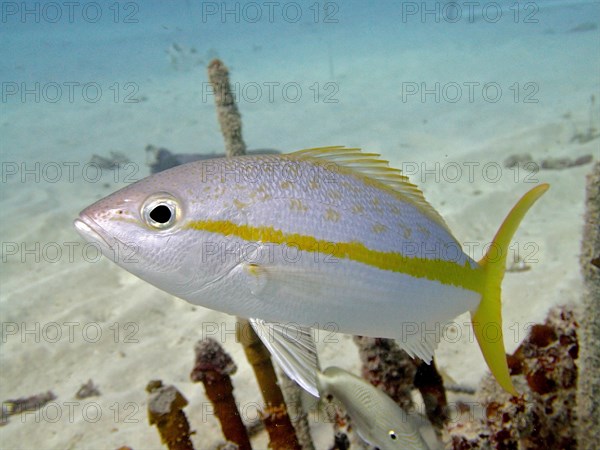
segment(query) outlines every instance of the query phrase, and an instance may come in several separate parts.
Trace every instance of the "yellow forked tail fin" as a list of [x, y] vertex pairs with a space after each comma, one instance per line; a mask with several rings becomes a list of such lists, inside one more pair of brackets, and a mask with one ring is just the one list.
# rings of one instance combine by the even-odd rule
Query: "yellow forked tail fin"
[[[489, 249], [485, 255], [479, 262], [485, 273], [482, 289], [482, 299], [476, 311], [472, 316], [472, 322], [476, 337], [489, 368], [500, 385], [509, 393], [517, 396], [517, 392], [512, 383], [508, 368], [502, 332], [501, 301], [501, 284], [505, 273], [506, 259], [510, 242], [515, 232], [524, 216], [530, 208], [549, 188], [549, 184], [540, 184], [526, 193], [511, 210], [497, 232]], [[492, 327], [492, 331], [487, 331]]]

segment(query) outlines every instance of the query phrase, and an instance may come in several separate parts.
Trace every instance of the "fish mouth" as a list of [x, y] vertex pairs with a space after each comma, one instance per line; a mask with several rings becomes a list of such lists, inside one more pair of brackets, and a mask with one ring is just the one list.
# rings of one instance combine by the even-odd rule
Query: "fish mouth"
[[105, 254], [105, 250], [110, 250], [115, 243], [114, 239], [110, 239], [105, 231], [91, 218], [85, 214], [81, 213], [78, 218], [74, 220], [73, 225], [78, 232], [84, 239], [90, 243], [99, 245]]

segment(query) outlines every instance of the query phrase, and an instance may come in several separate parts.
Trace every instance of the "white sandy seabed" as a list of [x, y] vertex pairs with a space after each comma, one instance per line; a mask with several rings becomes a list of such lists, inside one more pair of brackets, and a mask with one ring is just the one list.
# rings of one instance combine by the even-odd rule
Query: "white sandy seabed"
[[[262, 401], [252, 371], [233, 335], [235, 318], [178, 300], [130, 275], [92, 251], [83, 255], [84, 244], [70, 224], [80, 209], [120, 187], [147, 174], [143, 149], [149, 142], [181, 152], [217, 151], [222, 146], [212, 103], [199, 101], [205, 76], [201, 67], [185, 72], [171, 72], [166, 60], [161, 74], [141, 80], [146, 101], [136, 104], [96, 103], [13, 103], [1, 117], [3, 163], [40, 163], [39, 178], [21, 182], [20, 173], [3, 180], [0, 208], [3, 246], [0, 297], [3, 330], [1, 346], [0, 400], [14, 399], [52, 390], [58, 399], [38, 412], [14, 416], [0, 430], [0, 448], [117, 448], [125, 444], [135, 449], [161, 448], [158, 431], [147, 424], [145, 385], [154, 378], [176, 386], [190, 402], [185, 411], [196, 433], [192, 438], [197, 449], [213, 449], [222, 439], [217, 420], [209, 414], [203, 388], [188, 380], [194, 359], [193, 346], [215, 324], [218, 338], [239, 366], [232, 383], [243, 414], [251, 420]], [[598, 159], [598, 139], [584, 144], [570, 141], [576, 129], [585, 131], [590, 119], [590, 94], [598, 95], [597, 69], [580, 63], [593, 37], [590, 33], [564, 34], [539, 37], [541, 46], [569, 40], [568, 49], [557, 50], [550, 63], [536, 60], [535, 47], [499, 46], [485, 56], [470, 42], [456, 52], [471, 57], [450, 68], [446, 79], [489, 79], [494, 68], [481, 69], [483, 60], [493, 60], [505, 81], [511, 78], [505, 66], [528, 60], [533, 79], [542, 79], [538, 105], [526, 105], [509, 100], [492, 105], [484, 101], [454, 104], [402, 103], [398, 91], [390, 91], [395, 81], [370, 69], [383, 61], [377, 53], [338, 63], [334, 70], [341, 81], [340, 101], [337, 105], [240, 102], [249, 146], [292, 149], [329, 144], [355, 145], [380, 153], [396, 167], [402, 167], [444, 217], [460, 242], [470, 242], [476, 259], [518, 197], [535, 184], [546, 181], [552, 187], [525, 218], [513, 244], [532, 269], [508, 274], [503, 284], [504, 333], [508, 352], [512, 352], [525, 336], [530, 323], [542, 321], [551, 306], [580, 301], [581, 291], [578, 257], [581, 236], [585, 177], [592, 165], [535, 172], [504, 168], [503, 161], [512, 153], [529, 153], [536, 162], [549, 157], [571, 157], [592, 154]], [[462, 325], [469, 317], [456, 318], [461, 337], [441, 343], [436, 354], [437, 363], [455, 382], [475, 387], [487, 369], [477, 345]], [[385, 61], [385, 69], [395, 77], [413, 80], [438, 70], [430, 79], [445, 79], [439, 61], [449, 61], [444, 47], [419, 55], [404, 50], [398, 62]], [[105, 172], [97, 183], [81, 170], [94, 152], [105, 156], [110, 150], [126, 152], [140, 172]], [[359, 372], [358, 354], [349, 336], [336, 335], [336, 343], [324, 343], [320, 333], [322, 365], [338, 365]], [[317, 448], [326, 448], [332, 436], [328, 425], [312, 419]], [[91, 377], [103, 395], [76, 401], [75, 392]], [[231, 75], [243, 82], [257, 75], [239, 62]], [[386, 103], [382, 92], [369, 90], [373, 80], [394, 98]], [[64, 169], [58, 182], [50, 182], [56, 162]], [[71, 181], [64, 163], [79, 162]], [[255, 448], [267, 448], [263, 432], [254, 440]], [[273, 67], [277, 77], [287, 80], [285, 68]], [[587, 70], [570, 72], [569, 65]]]

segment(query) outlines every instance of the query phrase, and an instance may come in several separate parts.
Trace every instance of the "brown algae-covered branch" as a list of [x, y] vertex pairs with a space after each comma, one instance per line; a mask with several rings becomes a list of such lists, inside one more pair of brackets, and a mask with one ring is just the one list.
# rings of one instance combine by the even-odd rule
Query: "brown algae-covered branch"
[[208, 65], [208, 77], [214, 91], [218, 119], [225, 142], [226, 156], [239, 156], [245, 154], [246, 150], [246, 146], [242, 137], [242, 128], [241, 117], [236, 105], [235, 98], [230, 86], [228, 70], [221, 60], [215, 59]]
[[237, 340], [242, 344], [247, 358], [252, 366], [265, 403], [265, 409], [263, 413], [263, 420], [270, 438], [271, 449], [280, 450], [301, 450], [292, 424], [287, 412], [284, 400], [270, 356], [269, 352], [246, 319], [238, 318], [238, 323], [236, 329]]
[[[253, 330], [247, 320], [238, 318], [238, 341], [242, 343], [248, 360], [252, 365], [266, 405], [262, 419], [269, 434], [271, 449], [300, 449], [294, 428], [287, 413], [283, 395], [277, 383], [277, 378], [270, 358], [270, 354]], [[218, 119], [225, 143], [226, 156], [231, 157], [243, 155], [247, 152], [242, 136], [242, 124], [241, 119], [230, 84], [228, 70], [221, 60], [215, 59], [208, 65], [208, 76], [214, 91]], [[240, 335], [240, 330], [246, 331]]]
[[293, 424], [300, 447], [304, 450], [315, 450], [314, 445], [310, 431], [308, 416], [303, 406], [302, 397], [303, 389], [293, 380], [286, 375], [284, 371], [280, 369], [277, 372], [278, 377], [289, 415]]
[[583, 311], [580, 328], [578, 332], [580, 336], [579, 378], [577, 390], [578, 442], [579, 450], [590, 450], [598, 448], [598, 435], [600, 427], [600, 277], [600, 163], [596, 162], [592, 172], [587, 178], [586, 191], [586, 210], [584, 218], [584, 228], [580, 260], [584, 283]]
[[181, 393], [173, 386], [164, 386], [160, 380], [153, 380], [147, 385], [146, 389], [149, 394], [148, 409], [149, 424], [157, 426], [163, 443], [171, 450], [194, 450], [190, 437], [191, 433], [189, 424], [185, 415], [182, 410], [188, 403]]
[[214, 408], [214, 412], [220, 423], [225, 439], [236, 444], [240, 450], [252, 450], [248, 434], [236, 404], [233, 394], [233, 387], [230, 376], [237, 370], [235, 363], [216, 340], [210, 338], [198, 342], [195, 347], [196, 358], [194, 367], [190, 375], [192, 382], [202, 382], [207, 396]]
[[448, 419], [446, 393], [442, 377], [437, 370], [434, 358], [430, 364], [420, 361], [420, 363], [416, 361], [418, 365], [416, 374], [414, 380], [414, 385], [420, 392], [424, 402], [426, 415], [431, 423], [436, 429], [440, 433]]

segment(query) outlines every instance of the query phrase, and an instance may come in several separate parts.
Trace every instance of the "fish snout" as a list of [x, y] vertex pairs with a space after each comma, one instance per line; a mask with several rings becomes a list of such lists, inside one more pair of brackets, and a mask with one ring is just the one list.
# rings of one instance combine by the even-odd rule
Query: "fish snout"
[[90, 216], [82, 212], [73, 222], [73, 224], [78, 233], [87, 241], [93, 244], [97, 244], [101, 246], [102, 250], [107, 250], [111, 248], [111, 241], [115, 241], [113, 239], [109, 239], [106, 233]]

